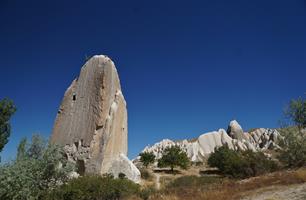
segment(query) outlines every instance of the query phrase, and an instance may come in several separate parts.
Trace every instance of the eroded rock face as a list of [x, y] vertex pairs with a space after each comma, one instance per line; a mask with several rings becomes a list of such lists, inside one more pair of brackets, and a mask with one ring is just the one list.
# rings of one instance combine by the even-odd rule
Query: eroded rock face
[[[227, 131], [220, 129], [216, 131], [205, 133], [199, 136], [196, 140], [190, 141], [186, 140], [180, 141], [174, 141], [166, 139], [162, 141], [151, 146], [147, 146], [142, 152], [152, 152], [157, 158], [161, 158], [164, 149], [175, 145], [179, 146], [182, 150], [186, 152], [189, 158], [193, 162], [202, 162], [208, 157], [210, 153], [214, 152], [215, 148], [220, 146], [227, 145], [231, 149], [259, 151], [270, 149], [280, 148], [277, 144], [278, 137], [281, 137], [279, 132], [274, 129], [267, 129], [263, 128], [257, 129], [249, 133], [244, 131], [240, 125], [236, 120], [232, 120], [229, 125]], [[137, 164], [139, 157], [134, 160]]]
[[121, 156], [119, 154], [127, 155], [127, 114], [126, 103], [121, 91], [120, 81], [114, 64], [111, 59], [102, 55], [93, 57], [85, 63], [81, 70], [79, 77], [73, 81], [71, 85], [66, 91], [56, 118], [51, 138], [51, 142], [64, 146], [68, 159], [77, 163], [80, 173], [92, 173], [101, 174], [108, 173], [114, 161]]
[[122, 173], [131, 180], [135, 182], [136, 183], [140, 183], [141, 178], [141, 174], [137, 167], [123, 154], [119, 154], [121, 155], [115, 159], [110, 169], [109, 173], [113, 174], [115, 178], [118, 178], [120, 173]]

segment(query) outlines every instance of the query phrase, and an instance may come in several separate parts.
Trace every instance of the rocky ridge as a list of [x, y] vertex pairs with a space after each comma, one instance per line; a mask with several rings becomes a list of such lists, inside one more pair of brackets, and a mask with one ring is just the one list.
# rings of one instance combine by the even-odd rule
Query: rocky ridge
[[[280, 148], [277, 144], [277, 140], [281, 137], [279, 132], [275, 129], [262, 128], [256, 129], [250, 132], [244, 132], [242, 128], [236, 120], [232, 120], [229, 125], [227, 131], [220, 129], [216, 131], [205, 133], [199, 136], [196, 140], [190, 141], [186, 140], [180, 141], [174, 141], [167, 139], [165, 139], [151, 146], [147, 146], [142, 152], [151, 152], [155, 155], [157, 159], [161, 158], [163, 150], [168, 147], [176, 145], [186, 152], [189, 158], [193, 162], [203, 162], [207, 158], [210, 153], [214, 152], [215, 148], [225, 145], [232, 149], [248, 150], [257, 151], [261, 151], [269, 149]], [[139, 157], [135, 159], [136, 162], [139, 158]]]

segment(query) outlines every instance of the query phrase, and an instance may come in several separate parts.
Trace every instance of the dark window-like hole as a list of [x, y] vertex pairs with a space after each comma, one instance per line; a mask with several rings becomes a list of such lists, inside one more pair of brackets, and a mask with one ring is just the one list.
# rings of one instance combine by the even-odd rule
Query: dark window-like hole
[[81, 175], [82, 177], [85, 173], [85, 164], [84, 160], [77, 160], [76, 165], [77, 169], [77, 173]]
[[76, 94], [73, 94], [73, 101], [77, 100], [76, 99]]

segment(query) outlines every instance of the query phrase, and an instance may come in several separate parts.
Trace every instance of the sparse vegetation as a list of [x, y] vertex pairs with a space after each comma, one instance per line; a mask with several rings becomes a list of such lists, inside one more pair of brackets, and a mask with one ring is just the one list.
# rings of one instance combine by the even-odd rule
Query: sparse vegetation
[[258, 189], [268, 187], [272, 185], [275, 186], [284, 186], [288, 185], [306, 183], [305, 179], [306, 169], [301, 169], [297, 171], [281, 171], [270, 174], [257, 177], [242, 181], [238, 180], [224, 178], [202, 177], [182, 177], [175, 180], [169, 183], [165, 188], [158, 192], [153, 194], [150, 198], [150, 200], [217, 200], [234, 200], [239, 199], [244, 196], [248, 192], [253, 191]]
[[167, 147], [164, 151], [162, 156], [163, 157], [158, 160], [158, 167], [170, 167], [172, 173], [174, 172], [174, 168], [178, 166], [179, 167], [183, 169], [187, 169], [189, 165], [189, 161], [190, 162], [186, 153], [180, 149], [181, 148], [177, 146], [173, 146], [171, 147]]

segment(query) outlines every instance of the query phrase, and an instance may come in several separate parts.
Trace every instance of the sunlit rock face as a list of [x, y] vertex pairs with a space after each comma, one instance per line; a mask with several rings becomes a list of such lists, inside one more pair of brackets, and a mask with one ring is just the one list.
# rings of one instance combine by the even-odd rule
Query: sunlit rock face
[[51, 138], [51, 142], [64, 146], [68, 159], [76, 163], [80, 174], [87, 173], [92, 173], [101, 174], [108, 173], [114, 161], [122, 155], [127, 155], [127, 113], [126, 102], [122, 93], [118, 74], [114, 64], [111, 59], [106, 56], [99, 55], [94, 56], [85, 63], [81, 70], [79, 77], [75, 79], [65, 93], [56, 118]]
[[[167, 139], [165, 139], [151, 146], [147, 146], [142, 152], [151, 152], [158, 158], [162, 157], [163, 150], [167, 148], [175, 145], [179, 146], [182, 150], [186, 152], [189, 158], [193, 162], [203, 162], [211, 153], [215, 151], [215, 148], [226, 145], [231, 149], [259, 151], [276, 148], [280, 148], [277, 144], [277, 140], [281, 137], [278, 131], [274, 129], [268, 129], [262, 128], [253, 130], [249, 133], [244, 131], [240, 125], [236, 120], [232, 120], [229, 125], [227, 131], [220, 129], [216, 131], [205, 133], [201, 135], [196, 139], [191, 141], [186, 140], [180, 141], [174, 141]], [[136, 163], [139, 159], [139, 157], [135, 159]]]

